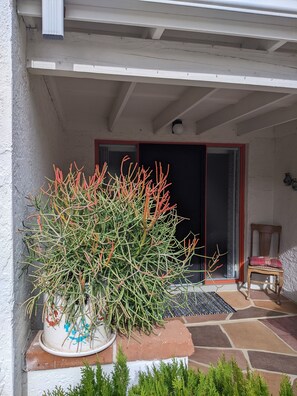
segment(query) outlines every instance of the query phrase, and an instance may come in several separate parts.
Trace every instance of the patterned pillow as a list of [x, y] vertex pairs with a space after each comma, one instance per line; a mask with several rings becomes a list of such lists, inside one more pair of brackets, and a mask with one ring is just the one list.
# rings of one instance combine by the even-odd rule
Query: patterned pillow
[[264, 256], [254, 256], [249, 258], [249, 264], [255, 266], [267, 266], [277, 268], [282, 268], [282, 264], [280, 260], [276, 258], [272, 257]]

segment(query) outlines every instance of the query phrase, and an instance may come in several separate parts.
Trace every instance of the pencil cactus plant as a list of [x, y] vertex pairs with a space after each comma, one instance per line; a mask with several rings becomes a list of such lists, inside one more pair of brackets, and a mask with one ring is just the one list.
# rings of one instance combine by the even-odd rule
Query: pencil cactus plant
[[170, 203], [169, 185], [167, 180], [168, 170], [164, 172], [161, 165], [157, 164], [153, 183], [150, 170], [130, 164], [127, 173], [123, 170], [127, 163], [124, 158], [119, 176], [108, 176], [106, 164], [100, 169], [96, 167], [93, 175], [88, 177], [73, 163], [65, 177], [59, 168], [54, 168], [54, 178], [48, 181], [46, 188], [42, 188], [38, 195], [29, 197], [33, 212], [25, 223], [24, 238], [28, 251], [25, 261], [26, 266], [33, 267], [31, 278], [33, 285], [33, 292], [27, 303], [29, 313], [33, 312], [36, 305], [43, 294], [48, 295], [43, 306], [48, 320], [58, 321], [61, 319], [55, 314], [57, 307], [57, 295], [67, 322], [72, 321], [79, 316], [84, 316], [86, 303], [91, 307], [87, 313], [89, 331], [96, 327], [99, 318], [113, 329], [127, 335], [137, 329], [149, 334], [155, 325], [162, 325], [166, 304], [171, 298], [173, 291], [171, 286], [176, 283], [186, 283], [186, 272], [199, 240], [194, 235], [190, 239], [179, 241], [175, 236], [176, 227], [181, 220], [177, 214], [174, 204]]

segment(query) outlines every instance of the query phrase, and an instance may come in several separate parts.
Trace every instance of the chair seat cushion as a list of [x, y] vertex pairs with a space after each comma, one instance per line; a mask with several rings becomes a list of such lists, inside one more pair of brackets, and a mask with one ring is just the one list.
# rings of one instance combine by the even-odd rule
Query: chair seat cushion
[[282, 264], [280, 260], [276, 258], [272, 257], [264, 256], [253, 256], [249, 258], [249, 264], [253, 266], [266, 266], [276, 268], [282, 268]]

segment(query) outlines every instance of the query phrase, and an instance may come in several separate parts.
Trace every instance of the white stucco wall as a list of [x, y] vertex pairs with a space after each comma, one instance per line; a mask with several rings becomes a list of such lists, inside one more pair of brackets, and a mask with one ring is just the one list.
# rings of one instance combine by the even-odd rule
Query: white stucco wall
[[0, 0], [0, 106], [0, 213], [0, 308], [0, 396], [7, 396], [22, 395], [25, 388], [21, 385], [25, 379], [23, 372], [24, 354], [30, 329], [30, 320], [26, 317], [23, 303], [28, 296], [28, 283], [26, 277], [21, 275], [21, 261], [23, 250], [21, 236], [18, 230], [21, 226], [27, 211], [25, 196], [36, 191], [44, 181], [44, 176], [52, 175], [52, 163], [60, 163], [63, 159], [63, 132], [58, 121], [55, 110], [42, 77], [29, 77], [26, 68], [26, 46], [25, 42], [26, 30], [22, 20], [17, 17], [14, 4], [7, 0]]
[[292, 128], [285, 126], [276, 131], [275, 150], [275, 173], [274, 184], [275, 194], [274, 217], [274, 223], [282, 225], [281, 255], [285, 271], [284, 288], [284, 294], [297, 302], [297, 192], [290, 187], [284, 185], [283, 180], [286, 172], [290, 172], [293, 178], [297, 178], [297, 136], [296, 127]]
[[261, 137], [255, 137], [250, 140], [247, 151], [247, 182], [246, 186], [247, 190], [247, 203], [246, 224], [249, 229], [250, 223], [264, 223], [271, 224], [273, 221], [274, 193], [273, 191], [274, 187], [274, 141], [271, 136], [269, 138]]
[[[28, 373], [28, 396], [42, 396], [45, 391], [53, 391], [57, 385], [66, 390], [69, 386], [73, 387], [79, 384], [81, 376], [81, 369], [84, 367], [72, 367], [68, 368], [49, 370], [32, 371]], [[128, 362], [127, 364], [129, 371], [129, 379], [130, 377], [129, 387], [137, 384], [138, 382], [140, 372], [146, 372], [149, 368], [151, 371], [154, 367], [159, 368], [161, 361], [159, 360], [152, 361], [138, 361]], [[173, 360], [186, 366], [188, 366], [188, 357], [180, 357], [182, 358], [168, 359], [164, 359], [162, 362], [169, 365]], [[104, 374], [111, 376], [114, 368], [114, 364], [107, 364], [101, 366]]]
[[0, 94], [0, 204], [0, 312], [0, 394], [7, 395], [13, 395], [13, 331], [12, 327], [13, 321], [13, 229], [12, 204], [12, 58], [11, 53], [12, 49], [11, 45], [12, 29], [12, 7], [11, 2], [4, 0], [0, 0]]

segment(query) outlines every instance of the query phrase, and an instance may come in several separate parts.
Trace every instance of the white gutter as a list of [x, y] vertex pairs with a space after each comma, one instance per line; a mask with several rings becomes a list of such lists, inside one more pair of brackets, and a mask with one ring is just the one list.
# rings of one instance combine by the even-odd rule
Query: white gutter
[[264, 15], [268, 15], [282, 17], [297, 18], [297, 0], [223, 0], [194, 0], [190, 1], [176, 0], [138, 0], [144, 2], [175, 5], [178, 6], [185, 6], [208, 9], [214, 9], [222, 11], [230, 11], [250, 13]]

